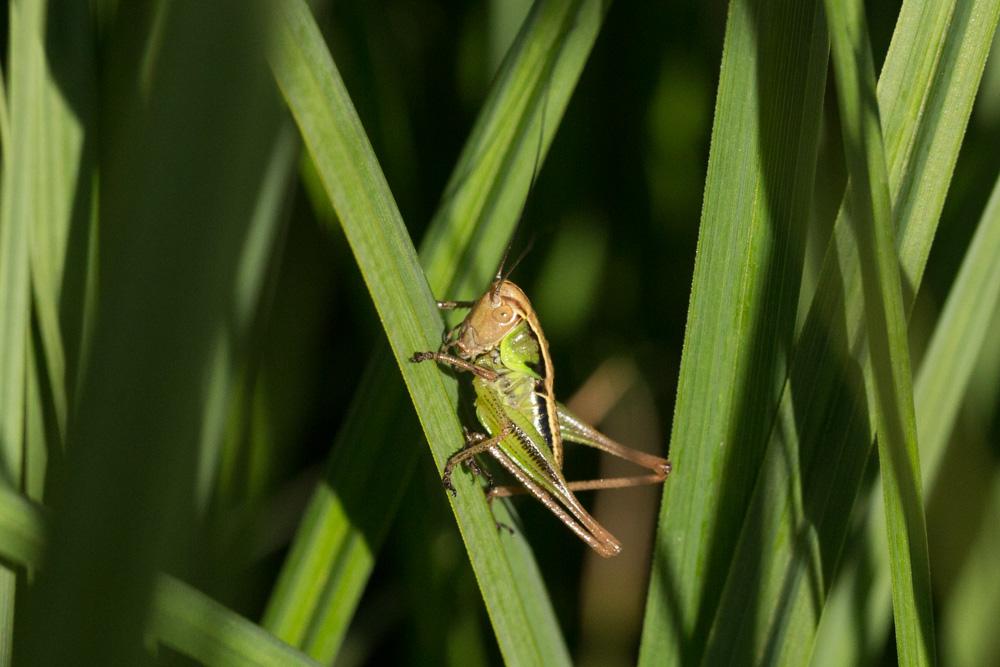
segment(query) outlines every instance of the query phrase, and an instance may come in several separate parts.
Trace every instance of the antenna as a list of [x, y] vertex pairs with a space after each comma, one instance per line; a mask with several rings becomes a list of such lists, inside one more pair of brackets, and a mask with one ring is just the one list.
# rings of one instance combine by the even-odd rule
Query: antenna
[[537, 179], [544, 136], [544, 126], [547, 109], [549, 88], [545, 86], [543, 93], [539, 124], [540, 126], [531, 179], [528, 190], [521, 206], [510, 241], [502, 257], [495, 276], [492, 297], [496, 298], [501, 282], [509, 276], [531, 248], [534, 242], [534, 235], [508, 271], [504, 274], [504, 267], [518, 229], [523, 221], [526, 207], [535, 186]]
[[[518, 265], [526, 256], [533, 246], [536, 238], [533, 233], [531, 237], [517, 258], [512, 264], [505, 274], [501, 278], [505, 280], [511, 275]], [[505, 251], [504, 261], [506, 259], [507, 251]], [[499, 279], [501, 276], [497, 275]], [[508, 252], [510, 247], [508, 246]]]
[[495, 282], [498, 282], [507, 277], [503, 273], [503, 269], [507, 259], [510, 250], [512, 245], [513, 239], [511, 239], [506, 248], [501, 259], [496, 273], [494, 279]]

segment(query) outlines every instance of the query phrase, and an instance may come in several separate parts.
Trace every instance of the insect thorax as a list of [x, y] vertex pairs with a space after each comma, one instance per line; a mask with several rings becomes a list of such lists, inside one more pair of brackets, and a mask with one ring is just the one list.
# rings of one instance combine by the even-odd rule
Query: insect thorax
[[498, 347], [479, 357], [476, 363], [497, 372], [498, 378], [492, 382], [477, 377], [474, 381], [477, 392], [486, 391], [495, 393], [505, 410], [519, 414], [530, 423], [547, 446], [551, 447], [552, 437], [548, 420], [548, 405], [544, 397], [544, 384], [538, 370], [540, 363], [540, 345], [525, 322], [516, 327], [503, 339]]

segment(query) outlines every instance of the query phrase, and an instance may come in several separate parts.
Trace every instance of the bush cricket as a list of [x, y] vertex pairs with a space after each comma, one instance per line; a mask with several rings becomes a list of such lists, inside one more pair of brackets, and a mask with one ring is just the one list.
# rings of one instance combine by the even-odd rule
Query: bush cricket
[[[486, 433], [465, 430], [465, 446], [447, 459], [442, 476], [443, 486], [456, 495], [451, 479], [454, 468], [463, 463], [474, 474], [487, 478], [487, 500], [528, 492], [533, 495], [601, 556], [612, 557], [621, 551], [621, 543], [583, 508], [573, 491], [628, 487], [663, 482], [672, 470], [669, 460], [625, 446], [607, 437], [556, 401], [553, 390], [554, 373], [547, 342], [532, 306], [522, 290], [504, 277], [502, 264], [488, 290], [476, 301], [438, 301], [439, 309], [469, 308], [469, 313], [461, 323], [446, 333], [439, 351], [415, 352], [411, 362], [435, 361], [473, 375], [476, 414]], [[594, 447], [648, 469], [649, 473], [635, 476], [567, 482], [562, 473], [564, 440]], [[475, 456], [488, 453], [499, 462], [522, 486], [494, 486], [492, 476], [478, 465]]]

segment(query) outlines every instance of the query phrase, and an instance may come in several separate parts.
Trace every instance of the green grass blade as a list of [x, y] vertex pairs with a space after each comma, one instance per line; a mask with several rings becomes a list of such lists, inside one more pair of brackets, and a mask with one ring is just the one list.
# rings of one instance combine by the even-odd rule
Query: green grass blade
[[[33, 25], [21, 26], [22, 37], [31, 39], [36, 59], [44, 64], [44, 77], [39, 100], [41, 123], [34, 148], [36, 161], [32, 170], [34, 206], [31, 240], [31, 276], [33, 301], [42, 358], [40, 365], [46, 372], [48, 395], [42, 398], [51, 406], [53, 418], [48, 440], [60, 446], [65, 437], [69, 396], [67, 390], [67, 358], [72, 359], [73, 346], [68, 350], [61, 322], [61, 304], [74, 299], [76, 285], [83, 283], [83, 277], [74, 272], [79, 265], [68, 260], [71, 238], [79, 244], [91, 222], [95, 159], [95, 98], [96, 78], [93, 68], [95, 47], [88, 7], [79, 3], [43, 3], [35, 3], [40, 15], [33, 17]], [[77, 26], [71, 37], [51, 31], [51, 26], [61, 24]]]
[[[93, 70], [95, 48], [88, 9], [81, 3], [40, 3], [21, 13], [23, 22], [18, 28], [21, 53], [41, 66], [36, 113], [40, 120], [38, 130], [31, 135], [31, 164], [22, 167], [26, 172], [24, 186], [31, 193], [30, 264], [34, 321], [29, 368], [29, 392], [23, 489], [34, 499], [42, 498], [49, 450], [61, 451], [64, 441], [71, 394], [66, 390], [72, 381], [66, 367], [75, 361], [80, 341], [79, 310], [66, 304], [74, 304], [78, 286], [85, 284], [85, 263], [78, 261], [92, 222], [95, 160], [94, 142], [96, 77]], [[54, 32], [48, 27], [58, 24], [75, 25], [72, 35]]]
[[43, 499], [50, 443], [48, 439], [54, 435], [51, 420], [47, 420], [45, 411], [46, 401], [43, 391], [42, 377], [44, 370], [40, 368], [41, 360], [35, 338], [29, 341], [27, 372], [26, 377], [26, 401], [24, 438], [25, 442], [25, 465], [23, 469], [23, 484], [22, 489], [26, 496], [39, 502]]
[[[1000, 307], [1000, 184], [998, 180], [944, 307], [916, 379], [914, 394], [917, 418], [917, 429], [926, 499], [935, 495], [936, 477], [963, 398], [979, 357]], [[884, 646], [891, 619], [891, 585], [884, 513], [880, 502], [881, 488], [870, 489], [858, 511], [869, 518], [863, 533], [854, 540], [862, 552], [852, 551], [838, 574], [822, 617], [812, 661], [814, 666], [870, 663], [875, 660]], [[863, 614], [869, 619], [867, 631], [859, 636], [855, 619], [858, 613], [855, 595], [858, 590], [868, 591]]]
[[4, 559], [21, 566], [28, 568], [38, 567], [41, 563], [44, 550], [45, 535], [42, 513], [39, 507], [6, 485], [0, 485], [0, 554]]
[[[801, 664], [809, 658], [827, 591], [845, 539], [851, 512], [871, 450], [876, 426], [866, 411], [863, 375], [868, 363], [860, 332], [863, 311], [858, 253], [843, 205], [819, 278], [816, 295], [803, 328], [761, 472], [729, 573], [714, 637], [724, 645], [747, 641], [766, 662]], [[890, 192], [897, 221], [898, 255], [904, 278], [904, 305], [909, 309], [921, 278], [984, 65], [1000, 6], [997, 0], [978, 0], [972, 3], [925, 3], [909, 0], [903, 5], [883, 70], [878, 92], [889, 173]], [[745, 593], [745, 582], [752, 581], [764, 592], [752, 602]]]
[[242, 2], [206, 3], [185, 1], [160, 4], [157, 58], [146, 63], [139, 57], [144, 36], [139, 16], [158, 7], [123, 7], [102, 51], [108, 71], [109, 118], [102, 124], [100, 212], [100, 285], [93, 343], [68, 439], [68, 462], [61, 475], [46, 562], [29, 597], [18, 654], [25, 664], [136, 664], [142, 661], [144, 622], [158, 566], [177, 557], [191, 535], [190, 490], [193, 486], [199, 429], [203, 416], [202, 383], [213, 334], [229, 316], [238, 255], [252, 209], [254, 193], [280, 110], [263, 60], [258, 11]]
[[[408, 415], [397, 420], [374, 418], [368, 413], [406, 415], [402, 386], [392, 393], [386, 389], [398, 384], [398, 371], [387, 349], [372, 360], [354, 397], [346, 422], [339, 432], [324, 476], [311, 497], [261, 623], [287, 642], [300, 647], [314, 658], [329, 662], [336, 655], [374, 564], [375, 554], [403, 492], [419, 451], [416, 445], [417, 423]], [[385, 489], [372, 498], [371, 487], [386, 482]], [[393, 466], [387, 468], [381, 461], [384, 456], [393, 457]]]
[[[538, 145], [538, 120], [544, 110], [547, 119], [539, 157], [543, 158], [604, 17], [598, 2], [573, 3], [548, 1], [539, 3], [523, 27], [504, 64], [456, 166], [439, 209], [422, 244], [420, 258], [433, 291], [440, 296], [471, 296], [487, 281], [514, 226], [533, 171]], [[383, 414], [408, 414], [407, 400], [388, 349], [383, 349], [368, 367], [346, 424], [338, 435], [325, 478], [311, 500], [263, 620], [279, 636], [304, 648], [320, 660], [331, 660], [338, 649], [374, 563], [374, 559], [419, 452], [417, 448], [400, 445], [416, 438], [416, 425], [407, 420], [387, 430]], [[548, 73], [563, 84], [540, 92]], [[367, 490], [375, 485], [399, 491], [372, 496]], [[389, 468], [381, 462], [389, 456], [395, 463]]]
[[[38, 197], [46, 194], [38, 182], [41, 138], [44, 130], [42, 99], [47, 78], [41, 44], [42, 8], [39, 3], [12, 2], [9, 7], [10, 39], [10, 61], [9, 135], [4, 137], [2, 194], [0, 198], [0, 355], [0, 464], [0, 472], [6, 484], [19, 489], [23, 487], [23, 471], [25, 463], [25, 429], [27, 374], [30, 350], [30, 260], [31, 234], [39, 203]], [[16, 581], [14, 571], [0, 565], [0, 665], [11, 665]]]
[[[319, 32], [303, 3], [290, 3], [282, 13], [283, 36], [272, 65], [355, 254], [439, 467], [462, 439], [455, 408], [455, 386], [437, 370], [410, 364], [407, 359], [416, 350], [434, 348], [439, 342], [442, 323], [433, 305], [433, 298], [385, 181]], [[521, 537], [500, 541], [482, 496], [471, 480], [462, 479], [454, 508], [501, 650], [508, 662], [559, 664], [569, 660], [531, 553]], [[501, 205], [519, 208], [517, 194], [507, 189]], [[593, 4], [586, 16], [599, 17], [601, 6]], [[552, 82], [553, 89], [572, 84], [574, 80]], [[485, 193], [474, 190], [463, 194], [474, 200]], [[585, 29], [573, 37], [585, 41], [591, 38]], [[546, 11], [559, 13], [563, 6], [546, 5]], [[436, 266], [428, 266], [428, 274], [437, 282]], [[525, 189], [531, 174], [525, 170], [522, 177]], [[501, 144], [494, 157], [505, 155]], [[481, 241], [502, 246], [494, 238]], [[504, 118], [493, 118], [492, 123], [504, 123]], [[546, 132], [555, 128], [547, 121]], [[559, 31], [570, 27], [559, 23]], [[482, 132], [494, 131], [487, 125]]]
[[1000, 306], [1000, 178], [998, 178], [965, 256], [922, 362], [914, 388], [921, 461], [925, 469], [925, 480], [930, 483], [932, 474], [938, 467], [983, 347], [995, 332], [992, 328], [995, 313]]
[[897, 260], [887, 169], [877, 102], [874, 66], [863, 3], [826, 2], [848, 172], [851, 178], [850, 205], [858, 243], [865, 309], [865, 327], [871, 356], [872, 380], [867, 381], [869, 410], [875, 415], [881, 477], [883, 485], [892, 582], [893, 611], [897, 649], [900, 662], [907, 665], [932, 665], [936, 660], [930, 569], [916, 428], [906, 316]]
[[732, 550], [774, 413], [792, 344], [804, 245], [804, 224], [811, 200], [828, 49], [820, 3], [795, 1], [771, 3], [733, 0], [727, 24], [699, 239], [670, 450], [676, 471], [665, 485], [640, 655], [641, 665], [697, 664], [701, 658]]
[[11, 137], [9, 113], [9, 106], [6, 81], [3, 69], [0, 67], [0, 156], [2, 156], [2, 163], [0, 163], [0, 169], [6, 168]]
[[[221, 667], [249, 665], [318, 665], [313, 660], [278, 640], [264, 630], [170, 575], [159, 574], [157, 578], [152, 601], [149, 630], [156, 641], [206, 665]], [[40, 508], [7, 487], [0, 487], [0, 556], [24, 567], [33, 568], [40, 566], [44, 547], [44, 521]]]
[[221, 667], [281, 667], [287, 665], [302, 665], [317, 666], [321, 664], [277, 639], [261, 628], [179, 580], [161, 574], [156, 582], [153, 601], [154, 611], [151, 620], [151, 630], [158, 641], [203, 664]]

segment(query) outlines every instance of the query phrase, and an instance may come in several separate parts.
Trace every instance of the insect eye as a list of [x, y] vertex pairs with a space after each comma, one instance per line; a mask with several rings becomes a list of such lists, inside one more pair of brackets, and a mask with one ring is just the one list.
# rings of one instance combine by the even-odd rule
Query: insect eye
[[493, 317], [499, 324], [504, 324], [510, 321], [513, 317], [513, 313], [510, 307], [505, 305], [498, 308], [493, 311]]

